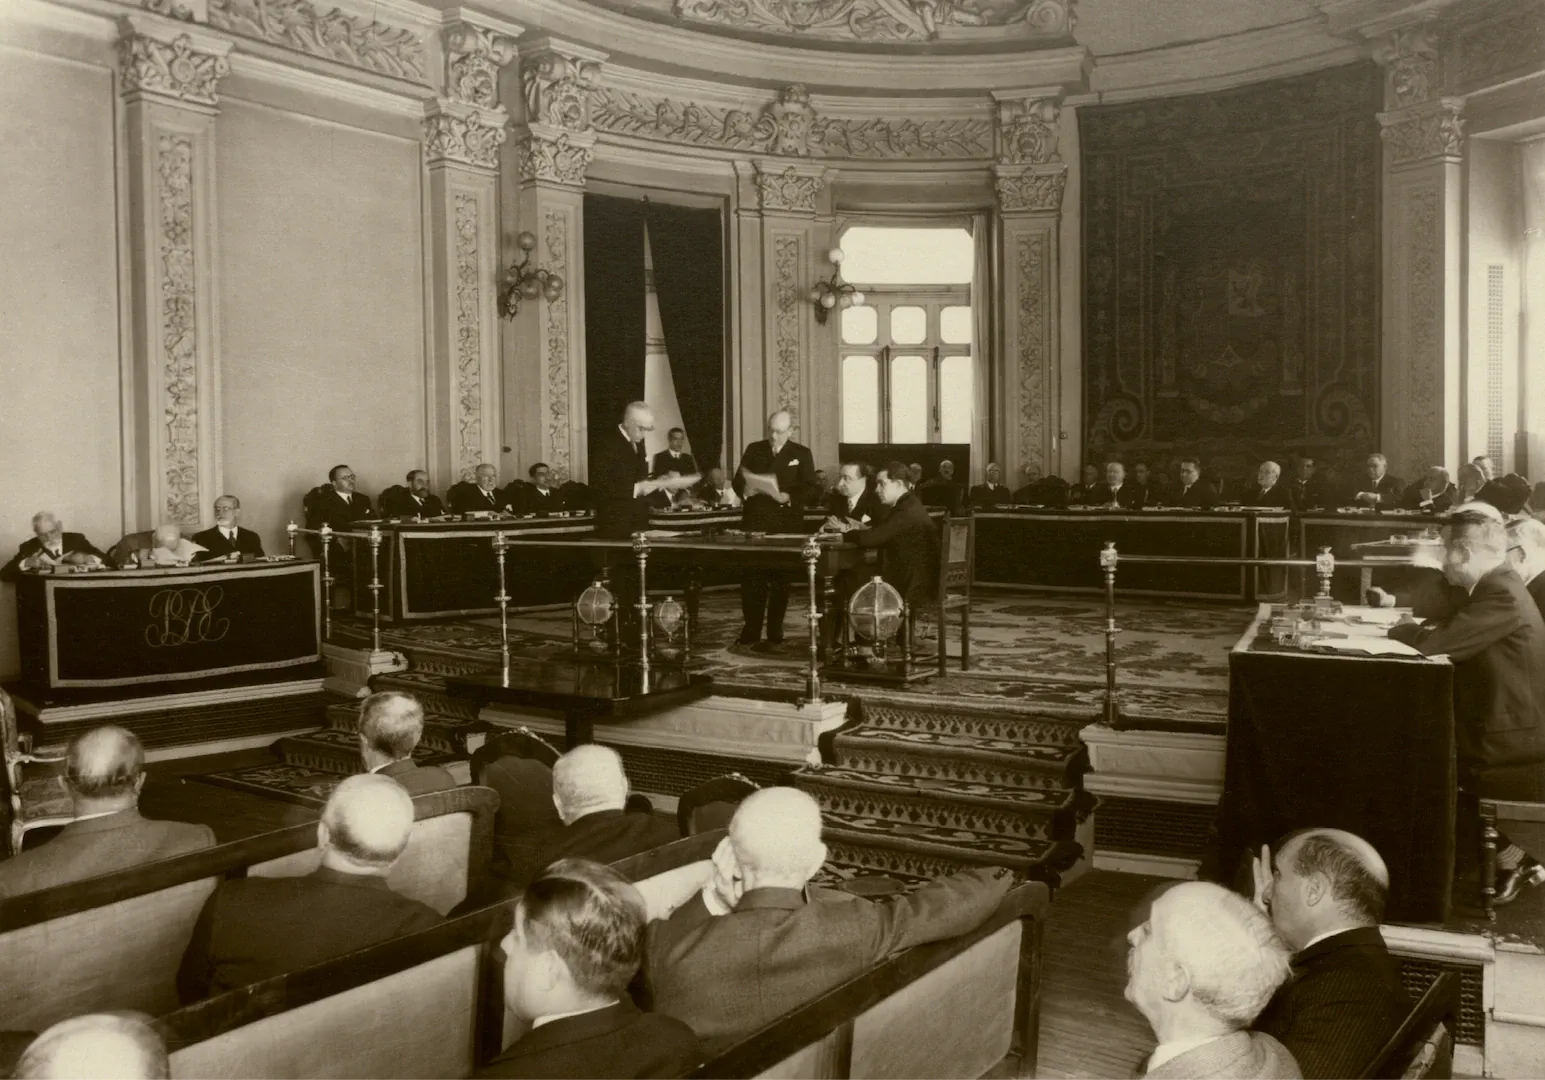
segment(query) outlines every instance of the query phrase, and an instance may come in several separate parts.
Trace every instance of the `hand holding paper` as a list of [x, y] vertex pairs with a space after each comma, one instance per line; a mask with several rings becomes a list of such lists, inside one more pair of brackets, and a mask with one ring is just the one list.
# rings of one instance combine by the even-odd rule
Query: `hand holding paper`
[[781, 492], [779, 483], [776, 475], [753, 473], [742, 469], [742, 476], [744, 481], [746, 498], [758, 494], [765, 495], [781, 502]]

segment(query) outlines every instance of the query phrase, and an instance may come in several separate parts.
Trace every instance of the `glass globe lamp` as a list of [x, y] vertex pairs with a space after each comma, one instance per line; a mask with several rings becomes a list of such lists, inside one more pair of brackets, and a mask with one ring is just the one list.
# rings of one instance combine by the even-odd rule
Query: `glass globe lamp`
[[576, 652], [580, 647], [582, 639], [593, 652], [603, 652], [609, 647], [605, 639], [605, 628], [614, 618], [616, 611], [615, 597], [600, 581], [596, 580], [580, 594], [574, 605], [573, 641]]
[[905, 615], [905, 605], [899, 592], [877, 575], [854, 593], [848, 604], [847, 617], [853, 633], [861, 640], [869, 643], [876, 661], [883, 662], [886, 643], [895, 636]]
[[653, 613], [654, 653], [658, 659], [669, 661], [679, 660], [684, 658], [687, 620], [685, 609], [671, 596], [666, 596], [664, 600], [657, 604]]

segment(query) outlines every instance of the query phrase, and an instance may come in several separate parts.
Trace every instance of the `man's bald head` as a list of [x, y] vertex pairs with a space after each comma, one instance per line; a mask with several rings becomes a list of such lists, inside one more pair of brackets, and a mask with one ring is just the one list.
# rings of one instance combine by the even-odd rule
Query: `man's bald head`
[[1268, 902], [1273, 923], [1292, 948], [1301, 949], [1321, 935], [1358, 927], [1375, 926], [1382, 921], [1389, 887], [1389, 870], [1376, 849], [1364, 839], [1344, 830], [1317, 828], [1290, 833], [1275, 850], [1272, 888]]
[[827, 848], [821, 840], [822, 821], [818, 804], [806, 793], [790, 787], [772, 787], [753, 793], [738, 806], [729, 827], [729, 837], [746, 889], [774, 887], [799, 889], [804, 887], [825, 861]]
[[363, 752], [369, 752], [372, 759], [366, 762], [368, 768], [410, 757], [422, 737], [424, 718], [423, 706], [414, 695], [398, 691], [383, 691], [368, 696], [361, 705], [357, 728]]
[[553, 766], [553, 801], [560, 817], [566, 825], [589, 814], [607, 810], [624, 809], [629, 791], [629, 785], [620, 755], [610, 747], [589, 743], [578, 746], [561, 756]]
[[45, 1030], [24, 1050], [13, 1075], [24, 1080], [91, 1080], [95, 1078], [122, 1080], [161, 1080], [169, 1076], [169, 1062], [164, 1044], [151, 1025], [149, 1017], [137, 1013], [120, 1012], [83, 1015], [62, 1021]]
[[376, 774], [361, 774], [347, 777], [334, 791], [323, 810], [318, 833], [324, 865], [346, 872], [385, 875], [407, 845], [414, 819], [414, 805], [405, 790], [393, 779]]
[[66, 782], [76, 802], [116, 802], [132, 806], [144, 781], [144, 751], [139, 739], [132, 732], [115, 725], [107, 725], [90, 730], [72, 740], [67, 751]]
[[181, 533], [179, 527], [173, 524], [163, 524], [154, 531], [154, 543], [157, 548], [175, 552], [179, 547], [181, 540]]

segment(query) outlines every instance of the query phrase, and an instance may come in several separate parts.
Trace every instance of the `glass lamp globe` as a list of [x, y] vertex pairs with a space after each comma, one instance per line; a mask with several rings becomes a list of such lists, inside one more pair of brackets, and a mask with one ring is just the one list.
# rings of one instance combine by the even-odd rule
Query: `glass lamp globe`
[[655, 651], [661, 658], [674, 659], [681, 656], [682, 650], [679, 634], [682, 628], [685, 613], [682, 605], [671, 596], [667, 596], [663, 601], [656, 605], [653, 617], [656, 639]]
[[605, 648], [605, 644], [601, 639], [598, 629], [611, 619], [615, 606], [615, 601], [611, 592], [597, 579], [580, 595], [575, 604], [576, 617], [592, 631], [590, 644], [593, 649], [600, 650]]
[[895, 635], [900, 626], [904, 609], [903, 599], [897, 590], [877, 575], [856, 591], [848, 605], [848, 617], [855, 633], [862, 639], [877, 644], [888, 640]]

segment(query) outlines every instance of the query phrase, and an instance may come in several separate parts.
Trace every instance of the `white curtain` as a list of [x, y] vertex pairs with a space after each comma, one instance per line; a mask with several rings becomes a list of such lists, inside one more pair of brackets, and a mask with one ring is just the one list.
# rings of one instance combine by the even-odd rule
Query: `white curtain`
[[971, 219], [974, 255], [971, 297], [973, 325], [973, 432], [971, 448], [973, 467], [972, 482], [982, 482], [992, 449], [989, 444], [991, 385], [997, 366], [998, 349], [993, 330], [994, 262], [992, 216], [987, 213], [977, 213]]

